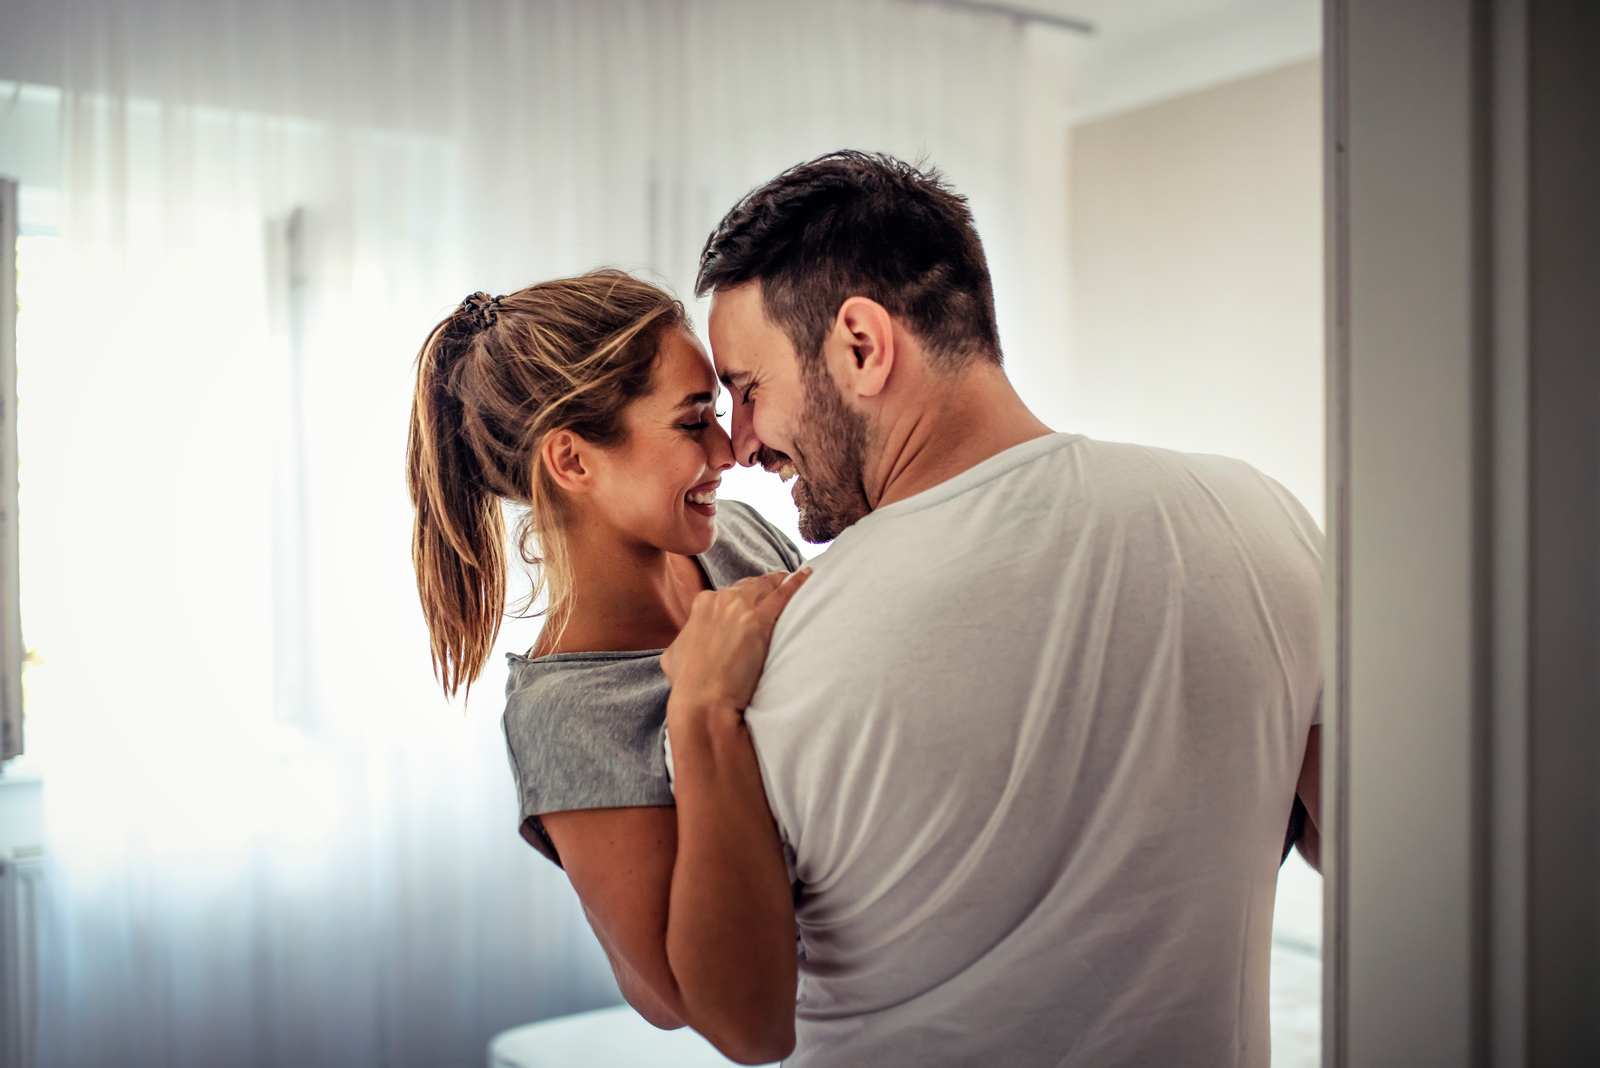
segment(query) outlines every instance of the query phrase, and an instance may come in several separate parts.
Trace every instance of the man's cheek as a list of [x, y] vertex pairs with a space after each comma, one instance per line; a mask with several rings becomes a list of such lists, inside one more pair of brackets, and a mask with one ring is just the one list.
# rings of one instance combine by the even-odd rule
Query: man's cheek
[[757, 428], [757, 435], [766, 447], [790, 456], [794, 454], [793, 444], [797, 428], [788, 413], [777, 413], [769, 409], [763, 413], [764, 418], [754, 424]]

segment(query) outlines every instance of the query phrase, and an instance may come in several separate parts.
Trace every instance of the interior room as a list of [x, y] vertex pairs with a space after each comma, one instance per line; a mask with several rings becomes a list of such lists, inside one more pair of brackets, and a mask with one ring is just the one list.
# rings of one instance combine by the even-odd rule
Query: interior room
[[[1363, 367], [1354, 277], [1327, 207], [1360, 185], [1330, 162], [1330, 85], [1357, 86], [1378, 22], [1339, 22], [1316, 0], [288, 0], [12, 0], [0, 13], [0, 179], [10, 180], [15, 384], [6, 419], [16, 479], [3, 639], [17, 646], [0, 783], [0, 1067], [217, 1065], [534, 1066], [727, 1063], [690, 1031], [656, 1032], [628, 1007], [566, 875], [522, 840], [501, 720], [509, 654], [534, 648], [543, 622], [523, 577], [481, 676], [453, 700], [440, 693], [414, 574], [404, 452], [419, 348], [466, 292], [507, 293], [534, 282], [613, 265], [671, 289], [703, 340], [710, 303], [694, 292], [707, 235], [742, 195], [790, 166], [841, 148], [884, 152], [940, 171], [969, 202], [991, 271], [1005, 371], [1032, 413], [1059, 432], [1244, 460], [1285, 488], [1330, 535], [1329, 574], [1383, 545], [1358, 539], [1390, 497], [1360, 512], [1343, 478], [1374, 457], [1349, 441], [1402, 441], [1405, 412], [1366, 422], [1338, 367]], [[1360, 1049], [1418, 1049], [1403, 1023], [1364, 1032], [1361, 986], [1384, 930], [1420, 932], [1425, 921], [1382, 920], [1384, 895], [1347, 866], [1325, 925], [1323, 876], [1291, 850], [1279, 874], [1271, 937], [1271, 1064], [1361, 1064]], [[1396, 820], [1348, 801], [1398, 780], [1369, 731], [1321, 765], [1336, 802], [1330, 864], [1350, 864]], [[1505, 960], [1483, 949], [1454, 1020], [1469, 1047], [1537, 1050], [1539, 1030], [1474, 1031], [1467, 1018], [1524, 1019], [1529, 1002], [1496, 1000]], [[1510, 779], [1490, 777], [1500, 706], [1484, 696], [1463, 750], [1459, 808], [1492, 825]], [[734, 467], [720, 492], [755, 507], [809, 555], [789, 488], [758, 468]], [[1475, 832], [1438, 841], [1475, 888], [1509, 869]], [[1451, 945], [1527, 947], [1484, 918], [1439, 935]], [[1343, 682], [1323, 722], [1359, 724], [1371, 692]], [[1486, 422], [1464, 415], [1474, 471], [1496, 470]], [[1433, 848], [1410, 840], [1380, 855], [1395, 873]], [[1498, 693], [1477, 656], [1461, 654], [1472, 693]], [[1324, 620], [1383, 616], [1349, 593]], [[1547, 956], [1529, 975], [1578, 975], [1594, 968]], [[1484, 548], [1463, 588], [1494, 586]], [[1524, 907], [1483, 891], [1476, 917]], [[1461, 411], [1486, 412], [1500, 395], [1486, 384]], [[1509, 611], [1463, 595], [1466, 615]], [[1447, 484], [1401, 464], [1410, 486]], [[1487, 265], [1463, 286], [1502, 285]], [[1514, 1056], [1471, 1063], [1584, 1063]], [[1377, 114], [1354, 89], [1348, 115]], [[1324, 963], [1324, 930], [1346, 956]], [[1323, 56], [1336, 30], [1346, 64]]]

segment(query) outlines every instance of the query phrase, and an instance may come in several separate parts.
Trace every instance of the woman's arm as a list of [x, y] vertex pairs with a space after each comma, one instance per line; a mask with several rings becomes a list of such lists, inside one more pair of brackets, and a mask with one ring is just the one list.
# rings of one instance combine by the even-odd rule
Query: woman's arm
[[[668, 1029], [690, 1023], [732, 1059], [750, 1064], [778, 1060], [792, 1050], [796, 958], [791, 890], [748, 737], [721, 737], [717, 728], [671, 711], [678, 808], [648, 807], [588, 810], [547, 814], [542, 818], [628, 1001], [651, 1023]], [[680, 855], [678, 820], [689, 829]]]
[[777, 831], [767, 806], [757, 759], [739, 708], [717, 703], [675, 706], [676, 696], [669, 704], [668, 720], [672, 738], [679, 828], [678, 862], [674, 868], [666, 946], [668, 959], [680, 986], [686, 1018], [733, 1059], [754, 1064], [781, 1059], [793, 1050], [797, 965], [796, 932], [792, 893]]
[[794, 579], [771, 575], [697, 598], [689, 623], [662, 661], [674, 685], [667, 716], [673, 747], [677, 808], [605, 809], [546, 814], [545, 824], [630, 1003], [656, 1026], [691, 1025], [732, 1059], [750, 1064], [779, 1060], [792, 1050], [797, 965], [791, 888], [742, 711], [756, 685], [775, 618], [809, 572]]
[[685, 1025], [675, 981], [665, 958], [667, 907], [676, 852], [677, 820], [673, 807], [653, 806], [568, 811], [545, 814], [542, 819], [610, 963], [624, 997], [646, 1019], [657, 1027], [672, 1029]]

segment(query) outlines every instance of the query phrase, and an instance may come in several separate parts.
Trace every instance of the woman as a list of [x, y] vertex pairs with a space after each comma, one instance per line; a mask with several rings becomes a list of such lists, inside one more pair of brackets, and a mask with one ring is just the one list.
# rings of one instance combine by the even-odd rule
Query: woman
[[[518, 544], [548, 602], [542, 637], [528, 657], [512, 656], [505, 727], [523, 806], [523, 836], [567, 871], [630, 1003], [657, 1027], [691, 1025], [736, 1061], [759, 1063], [785, 1057], [793, 1047], [796, 950], [791, 886], [742, 713], [759, 677], [773, 623], [808, 573], [792, 543], [745, 504], [715, 502], [720, 474], [734, 464], [729, 438], [714, 418], [718, 384], [708, 359], [672, 296], [618, 270], [539, 284], [504, 297], [471, 296], [434, 330], [421, 350], [409, 442], [409, 485], [416, 514], [412, 550], [437, 675], [448, 694], [471, 684], [489, 654], [504, 611], [507, 564], [501, 501], [524, 506]], [[671, 779], [662, 743], [670, 735]]]

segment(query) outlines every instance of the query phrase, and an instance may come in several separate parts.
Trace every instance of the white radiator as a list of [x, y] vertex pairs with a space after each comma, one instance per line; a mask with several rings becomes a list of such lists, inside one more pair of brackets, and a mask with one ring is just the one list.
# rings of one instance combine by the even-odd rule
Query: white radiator
[[38, 980], [37, 951], [43, 872], [43, 849], [33, 846], [8, 849], [0, 859], [0, 1068], [33, 1068], [35, 1061]]

